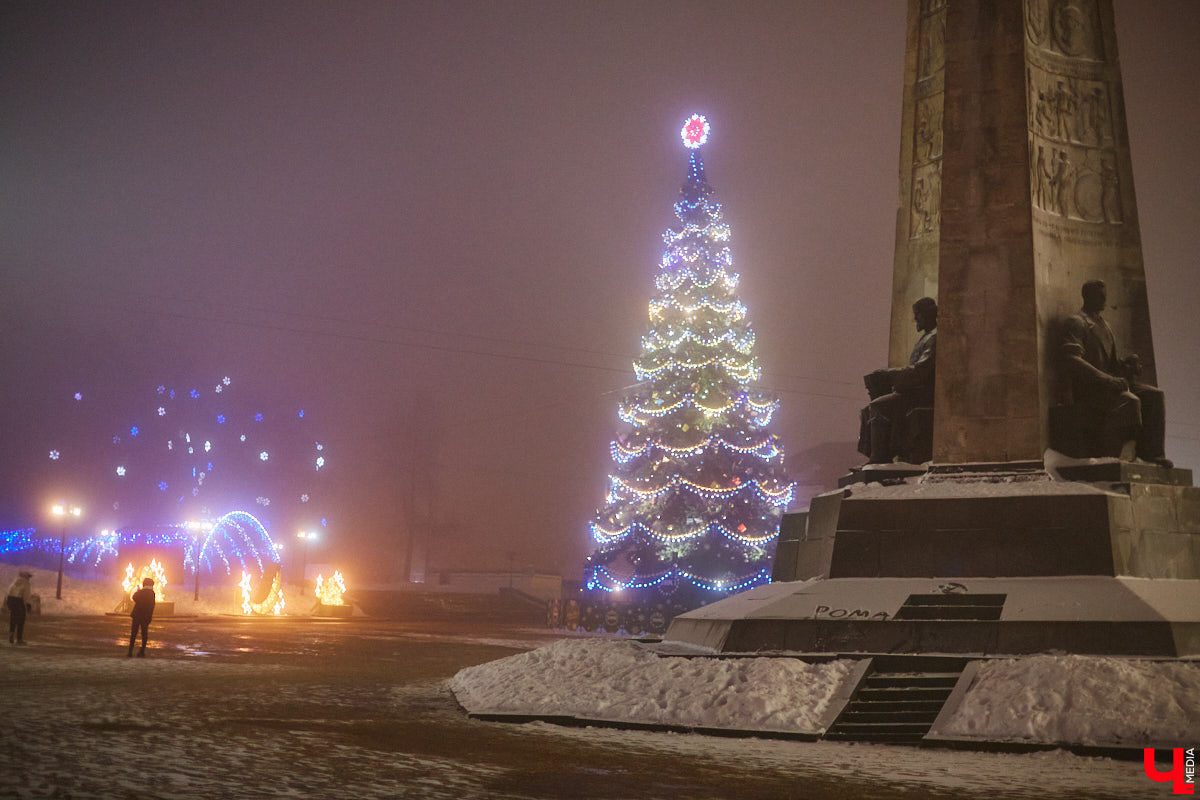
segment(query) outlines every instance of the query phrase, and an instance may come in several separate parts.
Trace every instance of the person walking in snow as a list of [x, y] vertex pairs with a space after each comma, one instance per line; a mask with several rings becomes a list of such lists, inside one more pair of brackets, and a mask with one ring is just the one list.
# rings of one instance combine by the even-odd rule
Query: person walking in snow
[[30, 581], [32, 574], [26, 571], [20, 571], [18, 577], [9, 585], [6, 601], [10, 616], [10, 627], [9, 640], [10, 644], [26, 645], [23, 634], [27, 610], [32, 610], [31, 601], [31, 586]]
[[136, 656], [140, 658], [145, 656], [145, 651], [148, 635], [148, 627], [153, 615], [156, 600], [154, 587], [154, 581], [150, 578], [145, 578], [143, 582], [143, 586], [132, 595], [134, 606], [131, 614], [132, 622], [128, 653], [126, 657], [132, 657], [137, 634], [140, 629], [141, 637], [141, 648]]

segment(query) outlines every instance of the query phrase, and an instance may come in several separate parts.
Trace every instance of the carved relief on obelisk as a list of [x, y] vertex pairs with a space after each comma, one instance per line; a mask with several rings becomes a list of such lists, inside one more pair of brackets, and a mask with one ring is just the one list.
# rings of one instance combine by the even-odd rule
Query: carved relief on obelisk
[[894, 366], [906, 363], [911, 342], [913, 300], [922, 296], [936, 296], [938, 246], [941, 217], [945, 44], [945, 25], [947, 0], [917, 0], [917, 14], [910, 21], [908, 62], [906, 66], [906, 100], [902, 139], [901, 216], [898, 220], [897, 237], [910, 240], [904, 247], [898, 247], [893, 270], [894, 280], [889, 361]]
[[1056, 402], [1057, 324], [1080, 308], [1080, 287], [1090, 279], [1106, 281], [1110, 306], [1104, 315], [1123, 349], [1142, 355], [1144, 381], [1156, 384], [1143, 266], [1111, 0], [909, 0], [889, 352], [889, 365], [904, 366], [917, 336], [912, 319], [912, 304], [923, 295], [936, 298], [939, 305], [933, 460], [945, 462], [1039, 459], [1046, 448], [1049, 407]]

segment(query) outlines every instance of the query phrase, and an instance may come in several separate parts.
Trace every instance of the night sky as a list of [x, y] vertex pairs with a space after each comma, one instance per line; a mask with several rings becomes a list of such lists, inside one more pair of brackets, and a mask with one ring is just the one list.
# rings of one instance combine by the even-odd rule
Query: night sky
[[[897, 182], [905, 6], [904, 2], [501, 2], [7, 2], [0, 8], [0, 367], [5, 377], [0, 432], [0, 525], [54, 528], [46, 509], [58, 497], [72, 497], [87, 509], [80, 531], [175, 520], [200, 510], [163, 492], [132, 492], [113, 510], [113, 470], [123, 458], [145, 476], [172, 467], [161, 440], [172, 423], [155, 419], [158, 386], [204, 393], [186, 413], [265, 413], [261, 437], [273, 452], [260, 491], [252, 456], [234, 461], [229, 430], [212, 481], [225, 477], [230, 497], [267, 519], [276, 538], [329, 521], [309, 560], [335, 563], [362, 582], [395, 580], [410, 520], [428, 541], [433, 567], [506, 568], [510, 562], [577, 578], [589, 543], [586, 523], [603, 498], [620, 389], [629, 385], [667, 227], [688, 160], [677, 133], [687, 114], [706, 113], [713, 129], [704, 153], [709, 178], [725, 210], [766, 385], [783, 400], [775, 425], [803, 500], [853, 464], [862, 374], [885, 364]], [[1200, 468], [1200, 372], [1197, 368], [1200, 234], [1200, 3], [1117, 0], [1116, 15], [1159, 377], [1168, 401], [1168, 454], [1184, 467]], [[317, 441], [327, 464], [314, 470]], [[213, 394], [228, 375], [227, 397]]]

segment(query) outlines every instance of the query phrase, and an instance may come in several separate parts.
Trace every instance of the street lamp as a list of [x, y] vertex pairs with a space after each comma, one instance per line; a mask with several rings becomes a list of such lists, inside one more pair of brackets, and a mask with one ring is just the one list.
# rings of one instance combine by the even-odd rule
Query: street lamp
[[194, 573], [195, 577], [194, 600], [198, 602], [199, 598], [199, 585], [200, 579], [199, 575], [200, 560], [203, 547], [200, 543], [200, 539], [203, 534], [204, 538], [204, 544], [207, 544], [208, 538], [214, 527], [211, 521], [206, 520], [202, 521], [190, 521], [185, 524], [188, 530], [192, 531], [195, 537], [196, 543], [196, 548], [194, 554]]
[[297, 538], [303, 541], [302, 556], [302, 566], [300, 582], [301, 587], [303, 588], [306, 570], [308, 542], [318, 540], [318, 533], [311, 531], [298, 531]]
[[65, 547], [65, 536], [68, 516], [81, 517], [82, 509], [77, 506], [69, 506], [64, 502], [56, 505], [51, 509], [53, 514], [62, 518], [62, 525], [60, 541], [60, 556], [58, 568], [56, 591], [56, 599], [62, 599], [63, 562]]

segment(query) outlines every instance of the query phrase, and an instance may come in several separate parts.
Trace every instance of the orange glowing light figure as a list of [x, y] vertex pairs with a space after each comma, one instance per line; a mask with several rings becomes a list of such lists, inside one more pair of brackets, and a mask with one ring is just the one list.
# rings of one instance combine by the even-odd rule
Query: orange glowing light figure
[[344, 604], [343, 598], [346, 588], [343, 577], [339, 570], [335, 570], [333, 575], [328, 581], [324, 580], [322, 575], [318, 574], [316, 581], [315, 595], [321, 604], [331, 606], [340, 606]]
[[127, 565], [122, 586], [127, 596], [132, 600], [133, 593], [142, 587], [142, 581], [146, 578], [151, 578], [154, 582], [154, 589], [156, 602], [166, 602], [165, 593], [165, 587], [167, 583], [163, 566], [157, 559], [152, 559], [149, 565], [143, 566], [135, 577], [132, 561]]
[[[281, 575], [277, 564], [275, 569], [264, 575], [256, 592], [252, 586], [250, 573], [243, 569], [243, 578], [239, 584], [242, 594], [242, 609], [245, 615], [276, 616], [283, 615], [286, 604], [283, 597]], [[269, 585], [269, 589], [264, 592], [264, 585]]]

